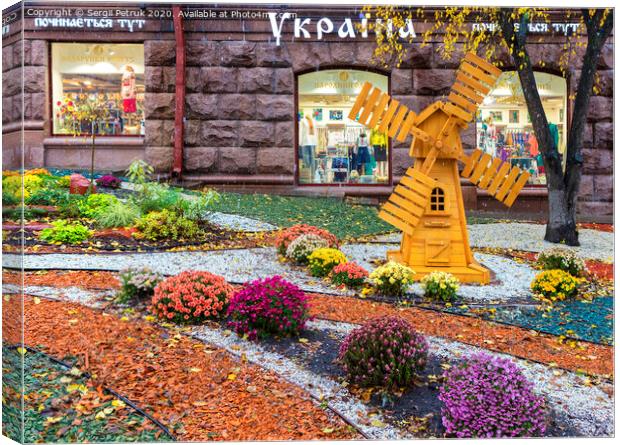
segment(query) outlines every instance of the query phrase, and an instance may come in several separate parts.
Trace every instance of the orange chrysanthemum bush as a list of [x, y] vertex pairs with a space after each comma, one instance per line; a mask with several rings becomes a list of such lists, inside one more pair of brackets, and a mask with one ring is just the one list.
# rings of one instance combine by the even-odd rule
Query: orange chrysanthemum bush
[[315, 235], [326, 240], [329, 247], [338, 248], [338, 238], [327, 230], [305, 224], [298, 224], [282, 230], [275, 239], [275, 245], [280, 255], [285, 255], [287, 249], [290, 243], [298, 237], [305, 234], [310, 234]]
[[210, 318], [216, 318], [224, 314], [229, 300], [233, 294], [234, 290], [223, 277], [206, 272], [189, 270], [168, 278], [157, 285], [152, 300], [152, 311], [158, 318], [178, 323], [198, 323]]

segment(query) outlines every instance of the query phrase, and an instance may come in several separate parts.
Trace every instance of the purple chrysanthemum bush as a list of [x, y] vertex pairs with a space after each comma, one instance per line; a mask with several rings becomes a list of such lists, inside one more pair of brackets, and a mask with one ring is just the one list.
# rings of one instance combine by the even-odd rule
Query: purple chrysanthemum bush
[[340, 346], [339, 359], [344, 368], [350, 382], [362, 386], [380, 386], [389, 389], [410, 386], [413, 382], [416, 374], [424, 369], [427, 360], [428, 344], [424, 337], [415, 331], [412, 325], [400, 317], [386, 316], [373, 319], [351, 332]]
[[247, 335], [250, 340], [271, 335], [286, 336], [294, 336], [300, 334], [309, 318], [308, 299], [304, 292], [296, 286], [279, 276], [275, 276], [249, 282], [231, 298], [227, 314], [232, 318], [228, 325], [240, 335]]
[[532, 384], [525, 377], [516, 365], [508, 359], [496, 358], [483, 353], [479, 353], [459, 363], [444, 373], [445, 382], [440, 389], [439, 399], [443, 402], [442, 413], [442, 421], [447, 434], [461, 438], [524, 437], [534, 437], [543, 435], [545, 431], [545, 410], [543, 397], [534, 394]]

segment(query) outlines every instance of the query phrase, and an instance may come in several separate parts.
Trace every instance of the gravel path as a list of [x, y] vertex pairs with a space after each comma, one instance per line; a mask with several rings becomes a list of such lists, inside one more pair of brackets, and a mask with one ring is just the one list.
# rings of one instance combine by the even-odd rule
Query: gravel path
[[[517, 223], [492, 223], [488, 224], [474, 224], [468, 225], [470, 244], [474, 247], [493, 247], [538, 252], [558, 245], [544, 241], [545, 225], [541, 224]], [[587, 259], [595, 259], [608, 262], [613, 262], [614, 244], [614, 233], [585, 229], [580, 229], [579, 236], [581, 247], [561, 246], [575, 251], [579, 255]], [[400, 232], [375, 237], [374, 241], [390, 243], [400, 243], [401, 239]]]

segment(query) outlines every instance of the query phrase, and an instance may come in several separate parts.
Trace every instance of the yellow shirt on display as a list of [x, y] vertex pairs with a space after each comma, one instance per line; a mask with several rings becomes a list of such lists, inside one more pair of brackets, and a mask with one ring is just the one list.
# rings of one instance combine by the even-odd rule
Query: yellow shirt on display
[[379, 146], [383, 146], [387, 145], [387, 139], [385, 133], [375, 132], [377, 131], [372, 131], [371, 133], [370, 140], [370, 144], [373, 146], [377, 145]]

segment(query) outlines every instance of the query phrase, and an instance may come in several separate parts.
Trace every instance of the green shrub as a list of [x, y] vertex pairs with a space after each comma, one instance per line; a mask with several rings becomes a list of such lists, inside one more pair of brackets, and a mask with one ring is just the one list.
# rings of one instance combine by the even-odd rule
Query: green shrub
[[19, 196], [14, 193], [8, 192], [3, 189], [2, 194], [2, 204], [5, 205], [17, 205], [21, 202]]
[[136, 194], [131, 199], [134, 204], [139, 207], [141, 212], [145, 214], [153, 212], [161, 211], [165, 209], [173, 209], [175, 212], [178, 208], [178, 203], [181, 198], [180, 193], [172, 189], [166, 184], [161, 184], [154, 182], [143, 184]]
[[125, 173], [131, 183], [142, 184], [147, 183], [149, 175], [153, 173], [154, 171], [153, 167], [146, 162], [140, 159], [137, 159], [132, 162]]
[[559, 269], [569, 273], [574, 276], [578, 276], [582, 275], [585, 269], [585, 264], [584, 260], [571, 250], [557, 247], [553, 247], [543, 251], [538, 254], [536, 262], [542, 269], [549, 270]]
[[165, 209], [159, 212], [153, 212], [139, 219], [136, 224], [136, 228], [140, 231], [140, 237], [153, 241], [167, 239], [177, 240], [182, 239], [188, 239], [202, 235], [201, 231], [195, 222], [181, 216], [174, 212]]
[[435, 271], [425, 276], [421, 281], [422, 288], [424, 289], [424, 295], [436, 301], [450, 302], [456, 298], [456, 294], [459, 288], [459, 280], [455, 277], [452, 274], [440, 271]]
[[154, 294], [154, 288], [164, 279], [161, 275], [146, 267], [142, 268], [131, 268], [121, 271], [119, 276], [121, 283], [121, 289], [116, 299], [116, 302], [123, 304], [133, 300], [143, 300], [151, 298]]
[[77, 218], [81, 216], [80, 206], [84, 204], [81, 204], [86, 201], [87, 197], [83, 195], [75, 194], [68, 194], [65, 201], [57, 203], [59, 215], [65, 218]]
[[115, 196], [107, 194], [90, 194], [85, 201], [79, 201], [77, 204], [80, 211], [81, 215], [87, 218], [96, 218], [100, 214], [106, 211], [113, 203], [118, 203], [118, 199]]
[[132, 226], [136, 220], [140, 217], [140, 211], [134, 204], [117, 201], [118, 202], [113, 203], [107, 208], [105, 212], [100, 212], [95, 218], [98, 226], [104, 228], [127, 227]]
[[187, 197], [179, 196], [176, 206], [179, 213], [184, 217], [193, 221], [197, 221], [205, 219], [209, 214], [214, 204], [220, 200], [220, 196], [215, 190], [209, 190], [208, 192], [201, 194], [198, 198], [190, 199]]
[[92, 235], [92, 231], [87, 228], [87, 227], [80, 224], [71, 224], [64, 220], [58, 220], [52, 223], [53, 227], [44, 229], [40, 232], [39, 237], [41, 240], [53, 243], [70, 244], [77, 244], [89, 239]]
[[31, 194], [26, 200], [26, 204], [33, 205], [42, 205], [55, 206], [68, 201], [69, 194], [67, 190], [57, 189], [59, 188], [44, 188], [36, 191]]

